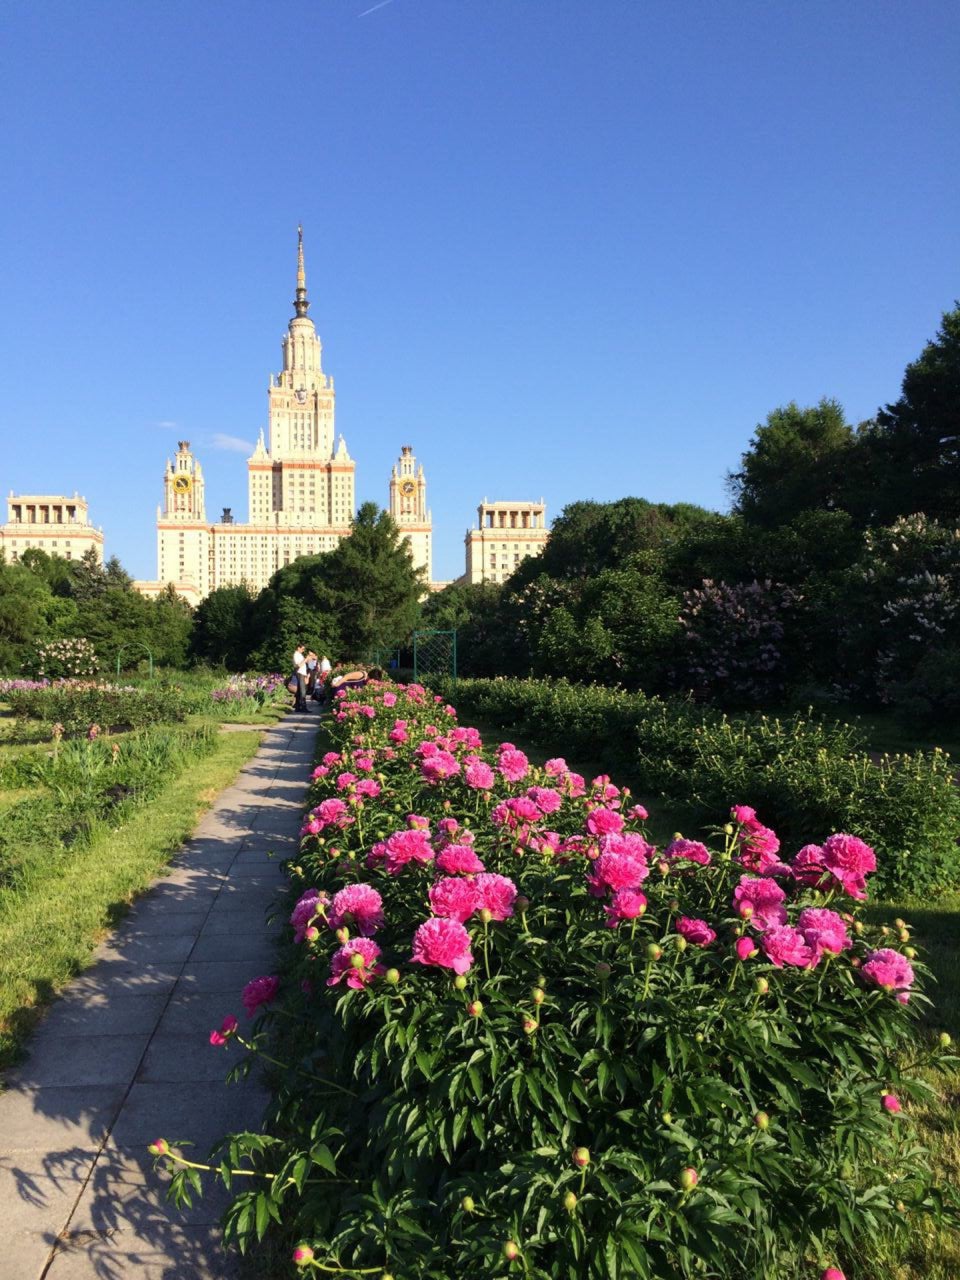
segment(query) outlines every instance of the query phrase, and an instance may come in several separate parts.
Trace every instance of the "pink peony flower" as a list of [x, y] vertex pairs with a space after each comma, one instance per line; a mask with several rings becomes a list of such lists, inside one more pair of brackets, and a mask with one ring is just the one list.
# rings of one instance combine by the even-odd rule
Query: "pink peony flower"
[[819, 887], [825, 878], [825, 868], [823, 862], [823, 850], [819, 845], [809, 844], [802, 848], [793, 859], [790, 865], [794, 878], [798, 883], [811, 887]]
[[385, 707], [392, 708], [397, 703], [397, 695], [392, 692], [388, 691], [384, 693], [382, 701]]
[[217, 1047], [225, 1045], [230, 1037], [236, 1032], [239, 1024], [237, 1018], [232, 1015], [227, 1015], [223, 1020], [220, 1029], [211, 1031], [209, 1039], [210, 1044]]
[[906, 991], [914, 982], [914, 972], [908, 960], [894, 949], [885, 948], [871, 952], [867, 960], [861, 967], [860, 971], [867, 981], [889, 991]]
[[501, 921], [513, 915], [514, 902], [517, 896], [517, 888], [512, 880], [499, 874], [483, 872], [477, 875], [474, 882], [478, 892], [478, 910], [489, 910], [494, 920]]
[[329, 768], [331, 766], [341, 762], [342, 757], [339, 753], [330, 751], [324, 754], [322, 758], [322, 763]]
[[647, 905], [647, 899], [643, 893], [633, 889], [621, 889], [614, 894], [610, 902], [604, 909], [607, 916], [607, 925], [611, 928], [616, 928], [622, 920], [634, 920], [643, 914]]
[[602, 897], [609, 890], [616, 892], [622, 889], [637, 890], [649, 874], [649, 868], [642, 855], [625, 852], [604, 852], [593, 862], [587, 884], [592, 896]]
[[710, 945], [716, 938], [716, 933], [703, 919], [680, 916], [676, 922], [677, 932], [691, 944], [703, 947]]
[[588, 833], [595, 836], [601, 836], [620, 833], [625, 825], [623, 816], [617, 811], [604, 807], [599, 807], [590, 811], [587, 817], [585, 826]]
[[548, 776], [561, 777], [567, 774], [568, 768], [566, 761], [561, 757], [548, 759], [544, 765], [544, 771]]
[[413, 941], [412, 962], [451, 969], [458, 974], [465, 974], [474, 963], [470, 947], [470, 936], [462, 923], [451, 919], [435, 917], [426, 921], [417, 928]]
[[428, 817], [414, 814], [408, 814], [406, 820], [409, 828], [419, 830], [428, 830], [430, 826], [430, 820]]
[[[353, 989], [361, 989], [374, 977], [383, 972], [383, 967], [376, 963], [381, 953], [378, 945], [369, 938], [359, 937], [350, 940], [336, 951], [331, 959], [331, 975], [327, 980], [327, 986], [338, 985], [345, 976], [347, 986]], [[361, 957], [362, 964], [357, 965], [353, 962], [355, 956]]]
[[428, 832], [422, 828], [415, 828], [392, 834], [383, 845], [383, 855], [385, 868], [389, 875], [397, 875], [408, 862], [426, 864], [433, 859], [434, 853]]
[[528, 789], [527, 795], [542, 815], [550, 815], [560, 809], [563, 804], [563, 797], [554, 789], [535, 786]]
[[812, 968], [816, 966], [819, 957], [814, 948], [809, 945], [800, 930], [786, 925], [768, 927], [761, 936], [760, 942], [766, 956], [776, 967], [781, 968], [785, 965], [803, 968]]
[[852, 945], [845, 923], [837, 912], [823, 908], [806, 908], [801, 911], [797, 920], [797, 927], [803, 934], [809, 945], [819, 954], [823, 951], [838, 954]]
[[663, 856], [668, 861], [682, 860], [695, 863], [704, 866], [710, 865], [712, 858], [705, 845], [700, 842], [677, 837], [664, 849]]
[[888, 1093], [884, 1093], [881, 1098], [881, 1103], [884, 1109], [891, 1114], [895, 1114], [902, 1111], [902, 1106], [899, 1099], [896, 1095]]
[[338, 798], [333, 797], [325, 800], [312, 811], [312, 815], [319, 822], [321, 830], [331, 825], [342, 829], [354, 821], [345, 802]]
[[831, 1266], [822, 1271], [818, 1280], [847, 1280], [844, 1274], [840, 1269]]
[[444, 781], [460, 772], [461, 768], [460, 763], [453, 754], [439, 749], [436, 753], [424, 759], [421, 764], [420, 774], [428, 784], [435, 785]]
[[737, 939], [735, 946], [735, 950], [738, 960], [744, 962], [754, 957], [758, 954], [758, 950], [756, 942], [751, 935], [746, 934]]
[[483, 761], [478, 759], [467, 760], [463, 776], [467, 786], [474, 790], [489, 790], [494, 786], [495, 776], [493, 769]]
[[647, 809], [642, 805], [638, 804], [631, 807], [627, 812], [627, 817], [632, 820], [641, 821], [646, 821], [649, 816]]
[[244, 988], [241, 995], [242, 1002], [248, 1015], [252, 1016], [258, 1007], [271, 1003], [276, 997], [280, 983], [279, 976], [264, 976], [255, 979], [248, 983]]
[[348, 885], [334, 896], [328, 918], [328, 923], [332, 929], [338, 929], [344, 926], [351, 926], [363, 936], [370, 937], [384, 924], [381, 895], [371, 886], [364, 884]]
[[839, 884], [848, 895], [857, 899], [867, 898], [865, 875], [876, 870], [876, 859], [873, 849], [857, 837], [841, 833], [829, 836], [824, 843], [822, 851], [823, 861], [826, 870]]
[[475, 880], [452, 877], [438, 879], [429, 889], [429, 898], [431, 909], [436, 916], [452, 919], [464, 923], [479, 907], [480, 897]]
[[743, 805], [738, 805], [731, 808], [731, 817], [732, 821], [738, 824], [750, 824], [756, 821], [756, 811], [751, 807]]
[[397, 744], [401, 744], [408, 741], [407, 722], [398, 719], [388, 734], [388, 740]]
[[507, 782], [514, 783], [523, 779], [529, 771], [529, 761], [524, 753], [514, 748], [500, 751], [498, 763], [498, 768], [501, 775]]
[[485, 868], [483, 863], [470, 846], [466, 845], [449, 845], [437, 856], [436, 861], [437, 868], [447, 874], [466, 874], [471, 875], [483, 872]]
[[375, 779], [362, 779], [357, 782], [355, 789], [356, 796], [367, 798], [375, 798], [380, 794], [381, 790], [380, 784]]
[[755, 926], [762, 930], [773, 926], [786, 925], [787, 913], [783, 904], [786, 898], [785, 892], [775, 880], [744, 875], [735, 889], [733, 897], [733, 907], [739, 914], [744, 915], [744, 908], [750, 908], [752, 912], [750, 916]]
[[339, 774], [336, 780], [337, 790], [347, 790], [357, 782], [357, 775], [350, 772], [344, 772]]
[[318, 912], [319, 907], [328, 903], [327, 895], [315, 889], [310, 889], [305, 892], [298, 901], [294, 908], [289, 921], [295, 930], [294, 941], [301, 942], [304, 938], [307, 929], [314, 917]]

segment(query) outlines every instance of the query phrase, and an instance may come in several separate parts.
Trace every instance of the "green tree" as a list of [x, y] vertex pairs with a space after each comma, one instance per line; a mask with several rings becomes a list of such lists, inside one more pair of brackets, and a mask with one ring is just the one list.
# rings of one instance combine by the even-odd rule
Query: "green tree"
[[194, 614], [194, 627], [191, 642], [192, 655], [203, 661], [223, 665], [235, 672], [243, 671], [249, 664], [254, 646], [252, 638], [254, 608], [256, 597], [246, 583], [218, 588], [209, 594], [197, 607]]
[[770, 412], [764, 424], [758, 425], [747, 452], [742, 456], [740, 470], [728, 475], [728, 486], [734, 500], [735, 509], [751, 525], [772, 528], [789, 522], [805, 511], [834, 509], [843, 506], [855, 441], [854, 431], [846, 421], [842, 407], [835, 400], [823, 399], [815, 407], [801, 408], [794, 402]]

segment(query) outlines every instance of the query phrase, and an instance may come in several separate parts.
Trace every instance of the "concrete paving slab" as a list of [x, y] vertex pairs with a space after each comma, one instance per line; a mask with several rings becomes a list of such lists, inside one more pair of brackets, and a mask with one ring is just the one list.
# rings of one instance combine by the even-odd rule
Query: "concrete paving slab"
[[240, 1280], [240, 1260], [224, 1252], [219, 1230], [212, 1226], [187, 1227], [164, 1222], [152, 1224], [144, 1224], [140, 1232], [120, 1231], [108, 1237], [76, 1238], [59, 1246], [43, 1280], [140, 1280]]
[[128, 1084], [142, 1060], [152, 1033], [123, 1035], [80, 1035], [62, 1036], [54, 1041], [45, 1040], [32, 1045], [27, 1061], [15, 1072], [17, 1082], [28, 1087]]
[[170, 1000], [156, 1028], [156, 1035], [177, 1035], [181, 1037], [200, 1036], [208, 1037], [210, 1031], [220, 1026], [225, 1016], [231, 1013], [242, 1020], [246, 1017], [240, 999], [240, 992], [192, 992], [176, 991]]
[[[255, 963], [245, 960], [230, 960], [189, 963], [185, 966], [178, 986], [183, 990], [234, 993], [235, 999], [239, 1001], [241, 991], [247, 983], [260, 976], [264, 976], [263, 970]], [[268, 970], [273, 974], [275, 965]]]
[[276, 953], [276, 934], [269, 934], [262, 926], [258, 929], [237, 929], [226, 932], [205, 934], [196, 941], [190, 956], [190, 963], [214, 961], [247, 961], [255, 967], [271, 964]]
[[109, 997], [101, 993], [84, 998], [71, 994], [59, 1000], [51, 1007], [31, 1037], [31, 1048], [48, 1039], [58, 1039], [64, 1036], [103, 1036], [144, 1033], [152, 1032], [161, 1018], [168, 1002], [166, 994]]
[[164, 962], [183, 962], [189, 957], [196, 937], [186, 932], [151, 934], [141, 934], [126, 926], [97, 948], [93, 955], [96, 960], [135, 964]]
[[[51, 1155], [74, 1149], [85, 1150], [98, 1145], [106, 1136], [124, 1101], [126, 1085], [94, 1086], [54, 1086], [34, 1087], [12, 1085], [0, 1098], [0, 1160], [8, 1161], [22, 1152], [39, 1152]], [[0, 1202], [0, 1217], [4, 1203]]]
[[110, 1145], [121, 1149], [145, 1146], [163, 1135], [172, 1143], [188, 1140], [194, 1144], [189, 1150], [199, 1152], [201, 1160], [216, 1141], [233, 1130], [257, 1128], [268, 1098], [263, 1086], [251, 1078], [240, 1083], [226, 1085], [223, 1080], [225, 1070], [218, 1080], [193, 1082], [188, 1089], [180, 1082], [135, 1083], [129, 1090], [122, 1111], [113, 1125], [109, 1140]]
[[222, 1014], [202, 1029], [198, 1029], [192, 1034], [156, 1032], [137, 1074], [138, 1082], [157, 1083], [200, 1082], [223, 1082], [229, 1070], [246, 1055], [238, 1045], [212, 1046], [209, 1041], [209, 1031], [221, 1024], [224, 1015]]

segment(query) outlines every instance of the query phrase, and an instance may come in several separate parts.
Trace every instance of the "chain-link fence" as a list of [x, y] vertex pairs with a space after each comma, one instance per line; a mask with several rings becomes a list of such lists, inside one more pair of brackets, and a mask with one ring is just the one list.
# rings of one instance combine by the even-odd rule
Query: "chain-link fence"
[[457, 677], [457, 632], [453, 630], [419, 630], [413, 632], [413, 661], [414, 679], [419, 682], [429, 681], [430, 677], [446, 677], [455, 681]]

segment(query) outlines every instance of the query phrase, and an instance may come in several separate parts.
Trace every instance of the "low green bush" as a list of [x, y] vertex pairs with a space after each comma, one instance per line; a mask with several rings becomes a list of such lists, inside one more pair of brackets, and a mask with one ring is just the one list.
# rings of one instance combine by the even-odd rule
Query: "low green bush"
[[18, 718], [61, 724], [67, 733], [85, 731], [93, 724], [105, 729], [122, 726], [136, 728], [157, 723], [183, 721], [191, 708], [190, 701], [178, 686], [160, 683], [135, 687], [83, 681], [59, 681], [45, 687], [26, 689], [12, 689], [5, 695], [11, 710]]
[[960, 882], [960, 795], [954, 781], [955, 764], [941, 751], [871, 757], [855, 727], [799, 713], [783, 719], [756, 714], [733, 717], [707, 711], [683, 700], [667, 700], [605, 687], [574, 685], [566, 681], [497, 680], [459, 680], [455, 699], [464, 712], [542, 743], [564, 742], [570, 754], [603, 761], [610, 769], [630, 774], [641, 788], [681, 802], [698, 820], [709, 821], [736, 797], [746, 797], [787, 846], [840, 831], [854, 831], [875, 847], [880, 863], [876, 885], [880, 894], [925, 893]]

